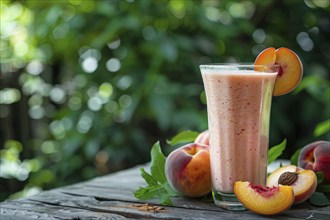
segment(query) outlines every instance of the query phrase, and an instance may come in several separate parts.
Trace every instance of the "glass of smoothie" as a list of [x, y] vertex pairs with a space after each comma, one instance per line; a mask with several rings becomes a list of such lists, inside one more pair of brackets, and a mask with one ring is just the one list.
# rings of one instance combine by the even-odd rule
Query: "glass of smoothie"
[[270, 113], [272, 96], [275, 82], [279, 69], [278, 65], [231, 64], [230, 64], [209, 64], [200, 66], [207, 102], [207, 107], [208, 123], [210, 139], [210, 156], [213, 198], [216, 205], [229, 210], [245, 210], [244, 206], [238, 201], [233, 191], [233, 184], [237, 181], [248, 181], [265, 186], [267, 174], [267, 159], [269, 132]]

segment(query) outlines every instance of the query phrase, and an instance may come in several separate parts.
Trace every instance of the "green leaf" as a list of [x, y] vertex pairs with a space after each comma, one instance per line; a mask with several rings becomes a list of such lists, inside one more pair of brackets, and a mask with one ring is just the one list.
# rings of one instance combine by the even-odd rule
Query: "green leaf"
[[163, 189], [159, 191], [158, 197], [160, 201], [160, 202], [162, 205], [166, 205], [173, 206], [173, 203], [171, 199], [170, 200], [170, 195], [168, 194], [164, 188], [161, 188]]
[[160, 193], [158, 193], [162, 190], [162, 186], [160, 185], [156, 185], [158, 186], [148, 186], [143, 188], [141, 187], [136, 191], [134, 192], [134, 196], [139, 199], [141, 200], [145, 200], [155, 198], [157, 198]]
[[268, 152], [268, 164], [269, 164], [275, 160], [280, 156], [281, 156], [281, 155], [284, 150], [286, 146], [287, 141], [286, 140], [285, 138], [280, 144], [272, 147]]
[[310, 201], [312, 205], [317, 206], [323, 207], [321, 206], [326, 206], [330, 205], [330, 201], [329, 200], [323, 193], [319, 192], [314, 192], [310, 198], [309, 201]]
[[141, 187], [137, 190], [134, 192], [134, 196], [139, 199], [141, 200], [145, 200], [149, 199], [158, 198], [160, 202], [160, 204], [164, 205], [168, 205], [172, 206], [173, 204], [173, 203], [170, 197], [173, 196], [177, 196], [177, 194], [173, 195], [167, 192], [166, 186], [165, 188], [164, 185], [159, 184], [161, 185], [142, 187]]
[[294, 154], [292, 155], [290, 159], [290, 163], [293, 165], [296, 165], [297, 167], [299, 154], [302, 149], [301, 147], [300, 149], [296, 150]]
[[193, 142], [195, 139], [199, 134], [198, 132], [194, 131], [187, 130], [187, 131], [180, 132], [180, 133], [175, 136], [170, 140], [167, 141], [168, 144], [173, 146], [174, 145], [184, 143]]
[[140, 168], [141, 175], [144, 179], [150, 186], [154, 186], [158, 185], [157, 181], [152, 177], [154, 176], [152, 176], [143, 169], [145, 168]]
[[144, 200], [154, 198], [158, 198], [162, 205], [173, 205], [173, 202], [171, 200], [171, 196], [177, 196], [179, 195], [169, 184], [165, 175], [165, 163], [166, 159], [161, 150], [159, 142], [156, 142], [153, 146], [151, 150], [151, 163], [150, 167], [151, 175], [142, 168], [140, 169], [141, 175], [146, 182], [147, 182], [148, 186], [144, 187], [139, 187], [139, 189], [134, 192], [134, 196], [140, 200]]
[[324, 174], [321, 170], [320, 172], [315, 172], [317, 179], [317, 184], [319, 184], [323, 182], [324, 178]]
[[151, 150], [151, 164], [150, 168], [151, 174], [154, 178], [156, 180], [161, 183], [165, 183], [167, 180], [165, 174], [165, 161], [166, 159], [161, 150], [160, 145], [158, 140], [153, 146]]
[[139, 199], [142, 200], [146, 199], [145, 196], [146, 195], [148, 191], [147, 187], [143, 188], [145, 187], [139, 187], [139, 189], [134, 192], [134, 196]]
[[163, 185], [165, 190], [166, 190], [167, 193], [171, 196], [180, 196], [180, 193], [179, 193], [172, 188], [168, 181], [166, 181]]
[[317, 124], [315, 128], [313, 133], [314, 137], [318, 137], [324, 134], [325, 134], [330, 131], [330, 119], [326, 120], [322, 122]]

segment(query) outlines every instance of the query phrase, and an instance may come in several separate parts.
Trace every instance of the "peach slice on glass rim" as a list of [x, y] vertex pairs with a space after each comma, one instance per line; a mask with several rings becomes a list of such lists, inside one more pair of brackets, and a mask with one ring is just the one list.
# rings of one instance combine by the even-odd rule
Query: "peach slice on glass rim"
[[273, 215], [278, 214], [290, 208], [293, 204], [294, 198], [293, 190], [291, 186], [282, 186], [282, 185], [271, 187], [263, 187], [259, 185], [254, 185], [249, 182], [243, 182], [239, 181], [234, 183], [234, 192], [240, 202], [248, 209], [256, 213], [264, 215]]
[[303, 67], [299, 57], [291, 50], [287, 48], [283, 47], [276, 49], [271, 47], [262, 51], [257, 57], [255, 61], [255, 65], [267, 65], [276, 64], [280, 65], [278, 72], [278, 76], [277, 76], [273, 93], [274, 96], [278, 96], [286, 94], [292, 91], [298, 85], [301, 80], [303, 73]]

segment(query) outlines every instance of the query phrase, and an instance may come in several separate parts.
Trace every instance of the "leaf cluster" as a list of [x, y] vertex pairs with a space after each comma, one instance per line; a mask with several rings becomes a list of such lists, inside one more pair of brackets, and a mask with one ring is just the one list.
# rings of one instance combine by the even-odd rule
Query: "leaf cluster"
[[141, 175], [148, 185], [145, 187], [138, 187], [140, 188], [133, 193], [135, 197], [141, 200], [145, 200], [154, 198], [158, 198], [161, 204], [166, 205], [174, 205], [170, 197], [179, 195], [170, 185], [166, 178], [165, 173], [165, 161], [166, 159], [161, 150], [159, 142], [156, 142], [153, 146], [151, 150], [151, 157], [150, 174], [143, 168], [140, 169]]

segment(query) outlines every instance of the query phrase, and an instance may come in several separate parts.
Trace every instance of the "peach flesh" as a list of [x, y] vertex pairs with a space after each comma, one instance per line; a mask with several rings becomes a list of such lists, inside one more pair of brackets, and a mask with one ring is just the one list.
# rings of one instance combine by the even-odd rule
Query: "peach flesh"
[[279, 192], [279, 187], [274, 186], [272, 187], [267, 187], [269, 186], [264, 187], [260, 185], [254, 185], [251, 183], [248, 185], [258, 193], [264, 197], [267, 198], [274, 196], [274, 195], [278, 190]]
[[282, 167], [281, 167], [274, 171], [267, 177], [267, 181], [266, 185], [269, 186], [276, 186], [278, 185], [278, 181], [282, 173], [287, 172], [297, 172], [298, 170], [298, 168], [296, 166], [292, 165], [287, 165]]
[[[316, 176], [314, 172], [310, 170], [305, 170], [299, 167], [297, 167], [293, 165], [288, 165], [279, 168], [272, 173], [267, 177], [267, 186], [276, 186], [280, 183], [278, 182], [282, 175], [282, 174], [289, 173], [297, 173], [297, 178], [293, 180], [291, 178], [286, 181], [289, 185], [289, 186], [293, 188], [294, 196], [294, 204], [297, 204], [302, 202], [308, 199], [312, 194], [315, 190], [317, 185], [317, 181]], [[281, 184], [286, 185], [288, 185], [283, 182], [281, 182]]]
[[293, 191], [291, 186], [283, 186], [281, 185], [272, 187], [268, 187], [256, 186], [249, 182], [243, 182], [239, 181], [234, 183], [234, 192], [237, 197], [242, 204], [247, 208], [256, 213], [264, 215], [274, 215], [282, 212], [290, 208], [294, 200], [294, 196]]
[[276, 49], [274, 47], [270, 47], [261, 52], [257, 57], [255, 61], [256, 64], [270, 65], [275, 63], [276, 61]]
[[281, 47], [276, 50], [276, 59], [275, 64], [279, 64], [280, 65], [280, 69], [278, 75], [278, 77], [275, 83], [274, 96], [283, 95], [290, 92], [294, 89], [295, 89], [301, 80], [303, 71], [303, 67], [301, 62], [299, 58], [296, 53], [295, 53], [291, 50], [287, 48]]
[[298, 178], [293, 184], [289, 185], [292, 186], [294, 191], [295, 197], [294, 205], [295, 204], [301, 203], [307, 200], [314, 192], [317, 186], [317, 180], [316, 176], [314, 172], [310, 170], [303, 170], [299, 172], [298, 173]]
[[[267, 65], [276, 64], [280, 65], [278, 72], [278, 76], [276, 80], [273, 95], [278, 96], [286, 94], [292, 91], [298, 85], [301, 80], [303, 73], [303, 67], [301, 62], [298, 56], [291, 50], [287, 48], [282, 47], [277, 49], [270, 47], [261, 52], [257, 57], [255, 61], [255, 65]], [[261, 71], [257, 66], [256, 70]]]

